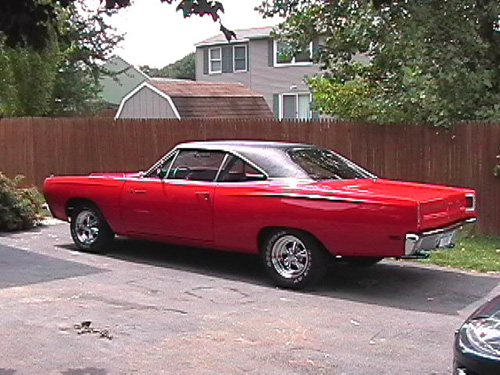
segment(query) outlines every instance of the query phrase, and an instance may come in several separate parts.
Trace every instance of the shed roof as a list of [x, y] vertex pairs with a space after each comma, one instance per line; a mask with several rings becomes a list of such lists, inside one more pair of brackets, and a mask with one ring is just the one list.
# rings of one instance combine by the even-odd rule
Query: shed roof
[[190, 118], [223, 118], [227, 119], [248, 118], [272, 118], [273, 114], [263, 97], [254, 96], [252, 97], [171, 97], [181, 118], [185, 119]]
[[252, 91], [240, 83], [207, 82], [197, 81], [152, 81], [150, 84], [173, 98], [174, 97], [262, 97], [262, 95]]

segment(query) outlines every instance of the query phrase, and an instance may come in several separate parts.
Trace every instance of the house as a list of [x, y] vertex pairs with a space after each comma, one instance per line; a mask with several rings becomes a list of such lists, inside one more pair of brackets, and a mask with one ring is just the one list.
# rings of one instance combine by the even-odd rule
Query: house
[[178, 119], [199, 118], [224, 118], [228, 119], [243, 118], [269, 118], [274, 116], [261, 94], [256, 93], [238, 83], [202, 82], [183, 80], [161, 79], [154, 79], [142, 83], [128, 94], [122, 101], [115, 119], [147, 119], [170, 118]]
[[311, 112], [312, 96], [305, 82], [305, 77], [313, 75], [319, 72], [319, 66], [312, 63], [312, 54], [319, 43], [315, 41], [310, 44], [305, 52], [292, 56], [287, 53], [288, 45], [284, 42], [271, 37], [272, 27], [236, 30], [237, 39], [228, 43], [223, 34], [204, 40], [196, 45], [196, 80], [215, 82], [238, 82], [250, 89], [263, 95], [266, 101], [278, 119], [308, 119], [318, 114]]
[[144, 82], [150, 80], [150, 77], [139, 69], [130, 64], [122, 58], [118, 56], [114, 56], [106, 62], [103, 67], [105, 70], [111, 72], [113, 75], [103, 75], [100, 80], [100, 84], [102, 88], [100, 95], [102, 100], [107, 103], [109, 108], [118, 108], [123, 98], [132, 90]]

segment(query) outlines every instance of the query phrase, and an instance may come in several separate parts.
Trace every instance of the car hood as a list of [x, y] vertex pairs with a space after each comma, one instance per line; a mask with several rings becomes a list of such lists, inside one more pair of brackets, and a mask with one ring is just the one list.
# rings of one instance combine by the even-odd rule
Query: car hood
[[106, 172], [102, 173], [92, 173], [88, 176], [93, 177], [101, 177], [120, 178], [135, 177], [139, 176], [139, 173], [135, 172], [117, 172], [111, 173]]
[[488, 374], [498, 374], [500, 369], [500, 296], [497, 297], [483, 305], [470, 315], [457, 332], [455, 340], [455, 356], [462, 364], [471, 365], [477, 369], [481, 368], [481, 373]]
[[480, 307], [473, 313], [471, 314], [467, 320], [467, 322], [478, 318], [484, 317], [488, 317], [492, 316], [497, 315], [500, 313], [500, 295], [489, 301]]

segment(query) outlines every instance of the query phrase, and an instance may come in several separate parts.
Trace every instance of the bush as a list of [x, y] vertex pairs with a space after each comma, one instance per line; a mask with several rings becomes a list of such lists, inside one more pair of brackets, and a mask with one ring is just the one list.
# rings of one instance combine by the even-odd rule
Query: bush
[[42, 195], [38, 192], [36, 188], [21, 188], [20, 185], [24, 178], [23, 176], [18, 176], [11, 180], [0, 172], [0, 230], [4, 230], [11, 231], [31, 228], [38, 223], [42, 216], [42, 205], [44, 201]]

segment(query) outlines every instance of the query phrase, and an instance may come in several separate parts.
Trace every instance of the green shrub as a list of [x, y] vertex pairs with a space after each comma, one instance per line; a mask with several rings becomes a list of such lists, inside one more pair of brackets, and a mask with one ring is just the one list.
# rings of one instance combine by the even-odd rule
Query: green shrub
[[18, 176], [11, 180], [0, 172], [0, 230], [5, 230], [10, 231], [30, 228], [36, 225], [42, 217], [42, 205], [44, 201], [42, 195], [38, 192], [36, 188], [21, 188], [20, 185], [24, 178], [23, 176]]

